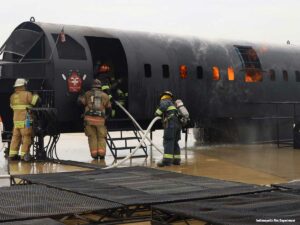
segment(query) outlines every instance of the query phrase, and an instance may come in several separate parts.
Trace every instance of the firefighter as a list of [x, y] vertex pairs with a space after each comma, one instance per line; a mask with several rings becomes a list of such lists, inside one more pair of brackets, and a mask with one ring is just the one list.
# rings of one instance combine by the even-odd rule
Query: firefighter
[[[102, 85], [101, 89], [104, 92], [108, 95], [111, 101], [115, 100], [119, 102], [121, 105], [125, 106], [125, 104], [126, 98], [128, 94], [123, 92], [119, 87], [122, 82], [122, 79], [117, 79], [117, 81], [113, 75], [112, 75], [110, 66], [106, 64], [100, 64], [102, 65], [98, 65], [98, 68], [95, 73], [97, 78], [101, 81]], [[113, 108], [112, 113], [113, 118], [115, 114], [115, 110]]]
[[101, 64], [98, 70], [98, 75], [97, 79], [99, 79], [100, 80], [102, 85], [101, 86], [101, 90], [107, 94], [111, 101], [112, 96], [111, 91], [111, 85], [112, 75], [110, 73], [110, 67], [108, 65], [104, 64]]
[[173, 95], [170, 91], [166, 91], [161, 94], [160, 98], [160, 102], [159, 106], [155, 112], [155, 116], [159, 116], [162, 117], [164, 132], [163, 140], [164, 152], [163, 159], [156, 165], [160, 167], [166, 166], [170, 166], [172, 164], [176, 165], [180, 165], [180, 148], [178, 142], [180, 140], [181, 128], [180, 121], [179, 123], [177, 109], [172, 101]]
[[[32, 123], [32, 117], [29, 111], [29, 109], [36, 105], [39, 100], [39, 96], [30, 92], [26, 90], [27, 80], [20, 78], [16, 80], [14, 85], [15, 91], [10, 98], [10, 105], [13, 110], [13, 123], [14, 123], [12, 140], [11, 141], [9, 153], [9, 157], [12, 161], [20, 158], [25, 161], [29, 161], [31, 157], [29, 153], [30, 148], [32, 141], [33, 132]], [[20, 157], [18, 154], [19, 149], [22, 144]]]
[[92, 85], [92, 89], [88, 91], [83, 95], [78, 97], [78, 101], [85, 106], [84, 120], [85, 130], [84, 128], [85, 133], [88, 138], [89, 147], [90, 149], [91, 157], [95, 159], [104, 159], [106, 154], [106, 142], [107, 130], [105, 125], [105, 121], [106, 115], [111, 114], [111, 104], [108, 95], [101, 90], [101, 80], [95, 79]]

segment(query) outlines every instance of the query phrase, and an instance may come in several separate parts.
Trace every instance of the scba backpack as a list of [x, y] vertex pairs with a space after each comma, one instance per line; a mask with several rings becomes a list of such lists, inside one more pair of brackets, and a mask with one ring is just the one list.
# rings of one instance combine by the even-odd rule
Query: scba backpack
[[184, 127], [188, 124], [190, 120], [189, 116], [189, 112], [188, 111], [184, 105], [185, 104], [181, 101], [183, 100], [177, 99], [175, 102], [176, 109], [177, 107], [179, 121], [180, 121], [183, 127]]

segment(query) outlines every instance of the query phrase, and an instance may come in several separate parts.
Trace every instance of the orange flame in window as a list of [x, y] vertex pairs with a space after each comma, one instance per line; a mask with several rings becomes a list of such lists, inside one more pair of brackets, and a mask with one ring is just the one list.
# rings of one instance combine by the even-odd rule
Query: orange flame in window
[[228, 74], [228, 80], [232, 81], [233, 80], [235, 79], [234, 71], [233, 67], [228, 67], [228, 72], [227, 70]]
[[187, 66], [185, 65], [181, 65], [179, 69], [180, 71], [180, 77], [184, 79], [187, 78]]
[[245, 82], [258, 82], [262, 81], [263, 77], [262, 76], [262, 72], [256, 69], [247, 69], [246, 72], [245, 78]]
[[220, 80], [220, 77], [219, 68], [215, 66], [212, 67], [213, 76], [213, 80]]

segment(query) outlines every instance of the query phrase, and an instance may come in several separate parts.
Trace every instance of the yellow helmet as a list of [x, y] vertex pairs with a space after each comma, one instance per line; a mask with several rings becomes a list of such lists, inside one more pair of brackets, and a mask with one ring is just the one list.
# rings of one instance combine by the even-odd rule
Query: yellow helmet
[[161, 97], [166, 95], [171, 97], [172, 99], [173, 97], [173, 96], [172, 92], [168, 91], [164, 91], [160, 96]]

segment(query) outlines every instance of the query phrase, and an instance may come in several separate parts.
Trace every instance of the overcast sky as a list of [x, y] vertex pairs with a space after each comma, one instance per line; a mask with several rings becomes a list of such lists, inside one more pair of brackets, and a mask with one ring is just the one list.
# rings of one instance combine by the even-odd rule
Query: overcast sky
[[44, 0], [1, 0], [0, 9], [0, 43], [2, 44], [10, 34], [15, 27], [22, 22], [27, 21], [33, 15], [37, 21], [65, 24], [81, 25], [112, 28], [120, 28], [126, 30], [133, 30], [197, 36], [206, 38], [236, 40], [245, 40], [253, 42], [265, 42], [283, 44], [289, 39], [293, 45], [300, 45], [300, 0], [269, 0], [265, 1], [259, 0], [156, 0]]

